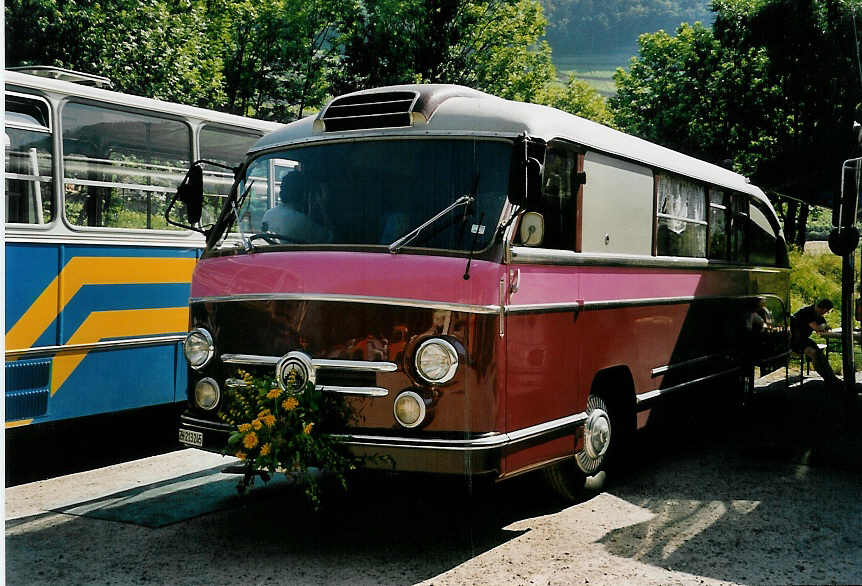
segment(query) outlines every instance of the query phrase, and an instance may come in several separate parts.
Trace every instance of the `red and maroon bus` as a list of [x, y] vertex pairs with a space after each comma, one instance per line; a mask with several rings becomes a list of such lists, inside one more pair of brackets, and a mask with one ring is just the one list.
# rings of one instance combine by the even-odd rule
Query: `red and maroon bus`
[[499, 480], [544, 467], [551, 484], [566, 495], [603, 470], [619, 447], [648, 421], [652, 409], [670, 396], [698, 395], [707, 405], [751, 385], [756, 369], [787, 362], [788, 260], [776, 213], [762, 192], [738, 174], [552, 108], [504, 100], [469, 88], [447, 85], [406, 85], [357, 92], [333, 99], [318, 115], [299, 120], [261, 139], [250, 151], [219, 223], [208, 234], [208, 248], [194, 270], [190, 306], [188, 409], [181, 419], [180, 440], [185, 444], [221, 452], [231, 428], [217, 418], [229, 378], [237, 367], [262, 369], [281, 379], [292, 369], [323, 392], [340, 394], [361, 415], [339, 435], [357, 454], [385, 455], [395, 470], [492, 475]]

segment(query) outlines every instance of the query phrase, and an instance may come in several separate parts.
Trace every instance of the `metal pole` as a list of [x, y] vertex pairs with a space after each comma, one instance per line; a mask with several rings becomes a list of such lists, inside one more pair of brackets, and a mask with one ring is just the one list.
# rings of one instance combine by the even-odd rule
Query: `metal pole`
[[842, 317], [841, 321], [842, 333], [842, 367], [846, 389], [851, 393], [855, 388], [855, 362], [853, 345], [854, 315], [854, 287], [855, 281], [854, 250], [842, 257]]

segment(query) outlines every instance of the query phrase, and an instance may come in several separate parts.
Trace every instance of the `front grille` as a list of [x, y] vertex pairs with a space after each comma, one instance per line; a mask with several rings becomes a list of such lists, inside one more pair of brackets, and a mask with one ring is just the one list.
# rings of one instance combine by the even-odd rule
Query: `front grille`
[[412, 125], [412, 112], [415, 108], [418, 96], [418, 92], [402, 91], [392, 91], [361, 94], [337, 98], [329, 104], [322, 116], [327, 132], [380, 128], [407, 127]]
[[[376, 386], [377, 372], [393, 372], [397, 370], [397, 365], [391, 362], [352, 360], [320, 359], [310, 359], [316, 374], [316, 387], [325, 392], [334, 392], [344, 394], [366, 396], [385, 396], [389, 393], [387, 389]], [[267, 369], [271, 374], [272, 370], [281, 359], [277, 356], [249, 355], [244, 354], [223, 354], [220, 358], [223, 363], [251, 367], [254, 372], [257, 368]]]

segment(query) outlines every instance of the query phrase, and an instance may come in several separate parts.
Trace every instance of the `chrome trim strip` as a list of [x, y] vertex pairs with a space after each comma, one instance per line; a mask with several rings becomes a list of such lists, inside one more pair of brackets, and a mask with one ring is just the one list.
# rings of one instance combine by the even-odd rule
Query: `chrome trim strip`
[[340, 394], [377, 397], [386, 397], [389, 393], [388, 389], [377, 387], [351, 387], [322, 385], [316, 385], [316, 390], [323, 392], [332, 392]]
[[389, 362], [364, 361], [350, 360], [319, 359], [312, 359], [313, 366], [318, 369], [327, 368], [355, 371], [390, 372], [396, 372], [398, 367], [395, 363]]
[[582, 425], [587, 419], [586, 413], [583, 412], [508, 433], [497, 433], [474, 439], [464, 440], [431, 439], [419, 438], [379, 436], [352, 434], [336, 434], [332, 436], [349, 445], [358, 445], [430, 449], [465, 452], [504, 448], [545, 435], [550, 435], [569, 427]]
[[719, 354], [713, 354], [671, 364], [657, 367], [651, 370], [651, 377], [654, 377], [662, 375], [670, 371], [700, 363], [706, 361], [722, 358], [725, 355]]
[[753, 272], [789, 272], [789, 268], [783, 267], [756, 267], [732, 264], [725, 261], [693, 257], [666, 257], [646, 255], [620, 254], [578, 253], [571, 251], [511, 246], [511, 264], [527, 264], [576, 265], [624, 266], [641, 268], [645, 267], [708, 270], [727, 270]]
[[[352, 371], [377, 372], [394, 372], [398, 368], [395, 363], [374, 361], [343, 360], [327, 359], [312, 359], [312, 365], [317, 369], [336, 369]], [[268, 366], [275, 366], [282, 357], [278, 356], [273, 356], [238, 354], [222, 354], [220, 358], [224, 363], [245, 365]]]
[[662, 396], [667, 395], [693, 385], [702, 383], [709, 380], [733, 374], [739, 371], [740, 367], [733, 368], [709, 375], [670, 387], [662, 389], [657, 389], [637, 395], [636, 400], [638, 410], [644, 408], [647, 404]]
[[256, 355], [234, 354], [222, 354], [220, 358], [223, 363], [245, 365], [270, 366], [275, 366], [281, 358], [280, 356], [264, 356]]
[[505, 310], [507, 314], [526, 313], [537, 313], [542, 312], [546, 313], [555, 312], [559, 312], [578, 311], [583, 308], [581, 304], [574, 302], [563, 302], [561, 303], [529, 304], [519, 305], [512, 305], [506, 306]]
[[5, 354], [6, 358], [51, 355], [69, 352], [84, 352], [92, 350], [105, 350], [166, 344], [182, 342], [187, 334], [180, 335], [171, 335], [148, 338], [139, 338], [97, 342], [93, 343], [61, 345], [6, 350]]
[[223, 296], [199, 297], [190, 298], [190, 303], [212, 303], [232, 301], [315, 301], [394, 305], [408, 307], [427, 309], [446, 310], [482, 314], [498, 314], [501, 310], [500, 306], [492, 305], [487, 306], [398, 298], [353, 295], [319, 294], [312, 293], [306, 294], [276, 293], [278, 294], [243, 294]]

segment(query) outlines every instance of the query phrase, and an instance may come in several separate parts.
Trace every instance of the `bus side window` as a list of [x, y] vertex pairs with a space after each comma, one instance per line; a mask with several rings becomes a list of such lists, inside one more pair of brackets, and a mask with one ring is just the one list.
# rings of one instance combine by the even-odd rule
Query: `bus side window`
[[735, 262], [742, 263], [748, 262], [748, 254], [747, 229], [749, 221], [749, 201], [746, 195], [738, 193], [733, 193], [731, 198], [732, 206], [732, 216], [730, 234], [731, 234], [730, 249], [730, 259]]
[[52, 169], [52, 136], [49, 107], [45, 101], [7, 93], [5, 100], [5, 208], [7, 223], [46, 224], [54, 220], [54, 211]]
[[577, 167], [578, 152], [564, 143], [551, 143], [548, 149], [544, 166], [542, 207], [540, 211], [544, 218], [544, 239], [540, 246], [544, 248], [575, 250], [575, 196], [578, 187], [572, 184], [574, 173]]
[[749, 210], [749, 223], [747, 232], [749, 243], [749, 263], [753, 265], [768, 266], [775, 266], [779, 263], [777, 257], [779, 246], [776, 229], [770, 223], [767, 215], [756, 202], [752, 201]]
[[65, 214], [70, 224], [81, 226], [144, 229], [179, 229], [166, 224], [163, 213], [189, 165], [192, 151], [191, 128], [184, 122], [110, 108], [73, 102], [66, 105], [62, 111]]
[[657, 235], [656, 249], [658, 255], [685, 257], [706, 257], [706, 238], [707, 232], [706, 209], [706, 191], [704, 186], [685, 179], [668, 175], [660, 175], [658, 180]]
[[728, 230], [730, 223], [730, 208], [729, 193], [714, 188], [710, 188], [709, 193], [710, 204], [709, 215], [709, 241], [708, 258], [712, 259], [725, 260], [728, 258], [728, 249], [729, 237]]
[[[199, 135], [200, 159], [216, 162], [235, 167], [242, 162], [248, 149], [260, 138], [261, 134], [209, 125], [205, 125], [200, 131]], [[204, 226], [215, 221], [223, 206], [224, 198], [229, 194], [234, 178], [230, 171], [213, 165], [203, 164], [204, 210], [201, 222]]]

